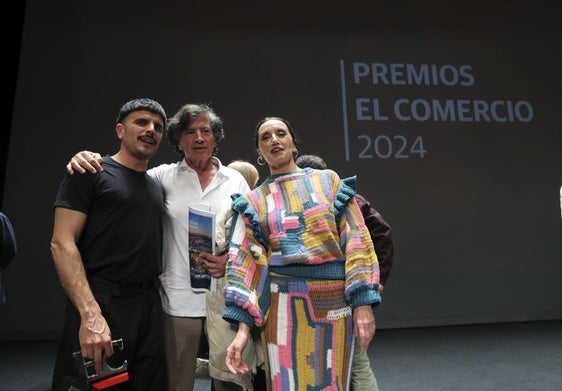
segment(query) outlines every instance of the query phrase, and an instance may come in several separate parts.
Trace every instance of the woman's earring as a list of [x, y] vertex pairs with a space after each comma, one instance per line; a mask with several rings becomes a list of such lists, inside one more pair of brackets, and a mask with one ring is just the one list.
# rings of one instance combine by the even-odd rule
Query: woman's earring
[[299, 153], [298, 149], [295, 149], [293, 152], [293, 158], [296, 159], [298, 157]]
[[261, 166], [265, 165], [266, 163], [262, 156], [258, 156], [257, 160], [257, 164]]

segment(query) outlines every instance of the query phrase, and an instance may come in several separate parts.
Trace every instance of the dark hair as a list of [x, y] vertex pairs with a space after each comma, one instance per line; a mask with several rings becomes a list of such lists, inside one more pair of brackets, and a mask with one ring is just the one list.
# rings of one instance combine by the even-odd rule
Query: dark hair
[[295, 133], [290, 123], [286, 120], [280, 117], [276, 117], [272, 116], [273, 117], [266, 117], [260, 120], [257, 125], [255, 129], [255, 138], [254, 136], [255, 147], [258, 148], [259, 143], [258, 136], [258, 132], [260, 127], [266, 122], [270, 120], [277, 120], [283, 122], [287, 127], [292, 137], [295, 147], [297, 147], [298, 143]]
[[[167, 131], [167, 136], [169, 141], [178, 153], [183, 156], [184, 152], [179, 149], [178, 145], [181, 135], [181, 133], [187, 129], [191, 121], [202, 116], [208, 117], [215, 141], [217, 144], [224, 139], [225, 135], [224, 133], [222, 120], [214, 111], [211, 107], [206, 104], [184, 104], [169, 120]], [[213, 152], [214, 154], [218, 149], [216, 146]]]
[[124, 104], [119, 111], [116, 121], [116, 123], [122, 123], [125, 118], [131, 113], [137, 111], [145, 110], [161, 116], [164, 124], [164, 128], [166, 128], [167, 117], [164, 108], [156, 101], [152, 99], [148, 98], [140, 98], [131, 100]]
[[315, 169], [327, 169], [327, 165], [325, 161], [320, 157], [316, 155], [301, 155], [295, 161], [296, 165], [300, 168], [304, 168], [309, 167]]

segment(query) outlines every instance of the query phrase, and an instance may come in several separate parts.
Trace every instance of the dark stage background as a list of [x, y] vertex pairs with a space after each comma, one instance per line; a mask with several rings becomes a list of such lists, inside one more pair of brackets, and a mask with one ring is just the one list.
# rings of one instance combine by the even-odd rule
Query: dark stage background
[[[226, 140], [220, 145], [219, 156], [225, 164], [238, 157], [255, 162], [253, 127], [262, 116], [277, 115], [289, 119], [301, 139], [299, 153], [319, 154], [342, 176], [357, 175], [359, 192], [368, 198], [394, 228], [396, 263], [376, 315], [379, 328], [391, 328], [562, 319], [562, 227], [559, 192], [562, 181], [562, 135], [559, 116], [562, 105], [560, 13], [554, 11], [555, 2], [534, 2], [516, 6], [507, 1], [462, 3], [398, 1], [365, 1], [341, 3], [301, 2], [105, 1], [88, 2], [27, 0], [17, 78], [1, 209], [11, 218], [18, 235], [19, 254], [4, 274], [8, 302], [0, 308], [0, 340], [58, 337], [63, 315], [64, 293], [59, 284], [49, 250], [53, 214], [52, 205], [67, 160], [81, 148], [111, 154], [119, 148], [113, 125], [119, 107], [129, 99], [147, 96], [161, 101], [170, 116], [187, 102], [210, 103], [225, 120]], [[178, 159], [166, 141], [150, 166]]]

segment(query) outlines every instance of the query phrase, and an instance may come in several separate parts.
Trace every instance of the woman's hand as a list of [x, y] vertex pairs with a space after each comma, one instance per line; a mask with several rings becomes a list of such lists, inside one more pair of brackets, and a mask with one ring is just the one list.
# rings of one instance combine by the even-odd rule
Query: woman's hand
[[226, 360], [226, 365], [230, 371], [234, 374], [241, 373], [245, 373], [250, 370], [249, 366], [242, 360], [242, 355], [250, 337], [250, 329], [248, 325], [242, 322], [239, 323], [238, 331], [235, 337], [230, 345], [227, 349]]
[[367, 349], [375, 333], [376, 325], [374, 316], [371, 305], [363, 305], [365, 306], [360, 306], [354, 309], [353, 314], [354, 333], [357, 339], [359, 337], [361, 348], [365, 350]]

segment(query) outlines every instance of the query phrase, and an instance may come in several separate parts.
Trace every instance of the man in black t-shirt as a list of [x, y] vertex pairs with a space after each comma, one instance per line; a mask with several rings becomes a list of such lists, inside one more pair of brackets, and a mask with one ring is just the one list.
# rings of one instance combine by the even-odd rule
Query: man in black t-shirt
[[[163, 390], [167, 388], [162, 328], [162, 311], [158, 288], [158, 277], [161, 272], [162, 232], [162, 220], [164, 212], [164, 190], [159, 183], [146, 174], [148, 161], [158, 150], [166, 124], [166, 114], [161, 105], [152, 99], [142, 98], [127, 102], [119, 112], [115, 129], [120, 142], [120, 149], [116, 154], [104, 157], [104, 169], [101, 173], [71, 176], [67, 174], [60, 184], [54, 205], [54, 226], [50, 249], [61, 284], [69, 298], [65, 314], [65, 320], [57, 354], [52, 382], [52, 390], [70, 390], [76, 384], [82, 384], [84, 373], [83, 363], [72, 354], [80, 350], [82, 358], [94, 360], [96, 373], [101, 373], [103, 357], [115, 356], [127, 361], [128, 381], [118, 385], [118, 389], [151, 390]], [[111, 341], [123, 339], [123, 351], [115, 351]]]

